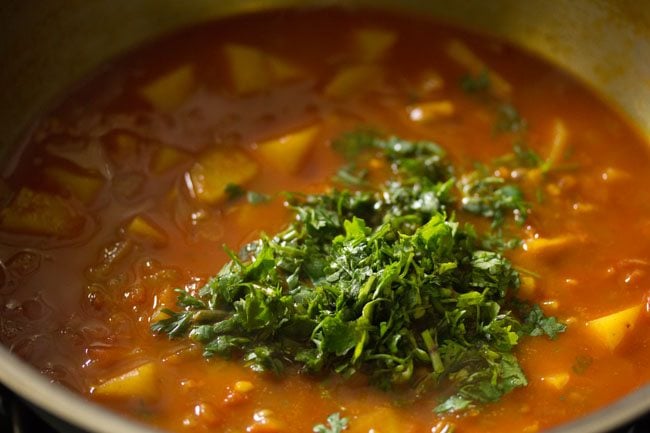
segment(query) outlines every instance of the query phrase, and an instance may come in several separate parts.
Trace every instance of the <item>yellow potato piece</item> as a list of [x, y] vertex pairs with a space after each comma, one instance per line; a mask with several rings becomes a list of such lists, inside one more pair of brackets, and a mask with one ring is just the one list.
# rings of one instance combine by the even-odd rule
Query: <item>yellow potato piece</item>
[[563, 235], [551, 238], [535, 238], [526, 240], [523, 246], [528, 253], [545, 258], [552, 258], [572, 247], [582, 242], [580, 238], [574, 235]]
[[558, 373], [549, 375], [542, 377], [542, 381], [546, 384], [550, 386], [550, 387], [559, 391], [563, 389], [568, 383], [570, 379], [570, 375], [565, 372]]
[[357, 50], [357, 56], [361, 61], [372, 62], [379, 60], [384, 57], [397, 40], [397, 34], [394, 32], [378, 28], [367, 28], [359, 30], [355, 33], [355, 42]]
[[169, 112], [178, 108], [187, 98], [195, 87], [195, 77], [193, 65], [184, 65], [173, 70], [165, 74], [142, 87], [139, 92], [141, 96], [151, 104], [155, 109], [165, 112]]
[[407, 107], [407, 112], [411, 121], [424, 123], [429, 122], [443, 118], [451, 117], [455, 112], [455, 108], [452, 102], [447, 100], [443, 100], [441, 101], [433, 101], [410, 106]]
[[209, 204], [216, 204], [226, 197], [226, 187], [230, 184], [241, 185], [251, 180], [256, 174], [258, 170], [257, 164], [241, 151], [234, 149], [228, 149], [218, 148], [205, 154], [189, 169], [190, 186], [192, 194], [200, 201]]
[[549, 167], [555, 167], [564, 157], [567, 147], [569, 134], [566, 125], [562, 119], [556, 118], [553, 122], [553, 132], [549, 154], [545, 164]]
[[258, 144], [258, 152], [267, 163], [275, 169], [285, 174], [293, 174], [297, 172], [302, 161], [312, 146], [313, 142], [319, 131], [319, 127], [311, 126], [301, 130], [285, 135], [279, 138], [263, 142]]
[[155, 174], [161, 174], [189, 160], [188, 154], [184, 152], [169, 146], [163, 146], [156, 150], [153, 155], [150, 165], [150, 170]]
[[9, 204], [9, 205], [0, 211], [0, 228], [7, 231], [39, 235], [47, 235], [59, 237], [70, 237], [76, 234], [83, 224], [83, 218], [75, 212], [63, 198], [47, 193], [34, 191], [28, 188], [22, 188]]
[[520, 286], [518, 292], [519, 295], [524, 298], [529, 298], [533, 295], [536, 290], [537, 284], [535, 278], [529, 275], [522, 275], [520, 278]]
[[270, 54], [256, 48], [245, 45], [232, 43], [224, 46], [224, 52], [229, 69], [233, 87], [238, 94], [249, 94], [261, 91], [268, 88], [271, 84], [285, 81], [297, 78], [303, 74], [299, 68], [286, 60]]
[[270, 83], [269, 71], [266, 67], [265, 57], [263, 52], [258, 49], [238, 44], [228, 44], [224, 46], [224, 52], [230, 71], [232, 83], [237, 93], [242, 94], [247, 94], [257, 92], [267, 88]]
[[112, 378], [92, 388], [90, 392], [96, 396], [115, 398], [142, 398], [151, 399], [156, 397], [158, 393], [158, 378], [156, 368], [153, 363], [146, 363], [136, 368], [121, 375]]
[[280, 83], [296, 79], [304, 75], [303, 70], [289, 62], [276, 56], [269, 55], [267, 58], [268, 66], [273, 80]]
[[354, 95], [364, 91], [379, 83], [382, 76], [381, 70], [376, 65], [354, 65], [343, 68], [339, 71], [327, 85], [324, 90], [324, 95], [333, 98], [342, 98]]
[[380, 407], [360, 415], [358, 418], [350, 420], [349, 428], [345, 432], [352, 433], [414, 433], [415, 429], [414, 425], [400, 418], [393, 408], [386, 407]]
[[600, 341], [609, 349], [613, 351], [622, 341], [628, 331], [633, 329], [641, 311], [642, 306], [635, 306], [586, 322], [587, 329]]
[[57, 166], [51, 166], [44, 168], [43, 173], [46, 180], [54, 184], [61, 189], [70, 192], [78, 199], [85, 204], [89, 204], [93, 202], [104, 183], [104, 179], [97, 175], [78, 172]]
[[158, 245], [165, 245], [167, 242], [167, 236], [163, 230], [159, 228], [153, 223], [141, 216], [137, 216], [131, 220], [131, 221], [126, 228], [126, 233], [137, 240], [143, 240]]

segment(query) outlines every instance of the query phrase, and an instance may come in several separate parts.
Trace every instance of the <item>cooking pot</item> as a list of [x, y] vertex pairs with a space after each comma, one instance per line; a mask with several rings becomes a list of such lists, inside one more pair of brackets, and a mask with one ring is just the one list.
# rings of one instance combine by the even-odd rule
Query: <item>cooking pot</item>
[[[182, 27], [227, 16], [277, 8], [335, 6], [349, 8], [380, 8], [431, 16], [508, 40], [570, 71], [592, 87], [624, 114], [645, 137], [650, 137], [650, 9], [646, 1], [626, 0], [526, 0], [457, 0], [453, 2], [442, 0], [198, 0], [188, 1], [172, 0], [4, 0], [0, 17], [0, 160], [6, 161], [12, 150], [21, 144], [30, 124], [72, 86], [108, 59], [155, 37]], [[127, 420], [91, 403], [62, 387], [53, 384], [0, 345], [0, 381], [36, 407], [89, 432], [104, 433], [152, 433], [152, 429]], [[650, 411], [650, 384], [598, 412], [552, 430], [553, 433], [586, 433], [605, 432]]]

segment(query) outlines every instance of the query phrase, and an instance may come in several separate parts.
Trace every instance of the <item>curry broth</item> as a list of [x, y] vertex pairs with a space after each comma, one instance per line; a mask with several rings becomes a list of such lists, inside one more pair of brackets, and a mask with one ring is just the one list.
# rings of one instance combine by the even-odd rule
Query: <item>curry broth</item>
[[[454, 421], [458, 432], [517, 431], [534, 432], [590, 412], [650, 381], [648, 320], [650, 245], [642, 241], [650, 234], [650, 209], [645, 198], [650, 173], [646, 145], [618, 115], [571, 77], [503, 43], [414, 18], [325, 10], [304, 12], [281, 12], [230, 19], [166, 37], [105, 67], [38, 123], [15, 165], [8, 166], [3, 184], [4, 210], [22, 187], [57, 197], [79, 221], [63, 235], [47, 227], [26, 235], [2, 219], [1, 252], [3, 275], [0, 337], [5, 345], [59, 383], [131, 417], [173, 431], [305, 432], [337, 411], [350, 419], [349, 432], [443, 432], [441, 421]], [[254, 373], [236, 360], [204, 359], [199, 346], [151, 334], [150, 321], [162, 306], [174, 307], [176, 286], [196, 290], [228, 260], [222, 245], [236, 249], [263, 233], [276, 233], [291, 219], [279, 191], [324, 192], [343, 161], [330, 147], [330, 139], [361, 125], [370, 125], [400, 136], [439, 142], [461, 167], [510, 152], [517, 134], [495, 132], [495, 114], [484, 98], [464, 91], [458, 83], [472, 70], [450, 54], [449, 45], [459, 41], [512, 88], [502, 98], [517, 108], [528, 125], [523, 135], [528, 145], [542, 156], [549, 156], [561, 122], [569, 146], [560, 158], [565, 167], [550, 176], [538, 198], [533, 188], [526, 190], [533, 209], [520, 235], [524, 239], [560, 239], [556, 246], [534, 250], [532, 241], [508, 253], [516, 265], [539, 274], [534, 289], [520, 295], [541, 305], [544, 311], [568, 323], [568, 330], [553, 341], [542, 338], [525, 338], [516, 352], [530, 383], [492, 404], [454, 415], [435, 415], [433, 398], [412, 401], [409, 391], [380, 392], [359, 376], [348, 380], [287, 374], [281, 378]], [[214, 147], [243, 153], [258, 171], [243, 183], [247, 190], [273, 195], [269, 203], [249, 204], [245, 199], [202, 201], [191, 167]], [[260, 143], [315, 126], [316, 132], [296, 171], [277, 170], [260, 152]], [[237, 81], [223, 46], [237, 44], [272, 54], [287, 64], [264, 59], [275, 75], [264, 86]], [[643, 308], [635, 324], [614, 349], [604, 346], [585, 325], [587, 321], [634, 306]], [[96, 386], [146, 363], [156, 369], [150, 387], [130, 397], [97, 395]], [[354, 47], [354, 36], [359, 29], [377, 29], [396, 36], [392, 44], [377, 55]], [[332, 83], [341, 69], [367, 64], [371, 73], [340, 91]], [[151, 97], [146, 86], [176, 70], [179, 93]], [[412, 112], [418, 103], [447, 100], [451, 107], [422, 122]], [[66, 184], [71, 178], [82, 178], [83, 188]], [[135, 217], [144, 221], [144, 232], [132, 226]]]

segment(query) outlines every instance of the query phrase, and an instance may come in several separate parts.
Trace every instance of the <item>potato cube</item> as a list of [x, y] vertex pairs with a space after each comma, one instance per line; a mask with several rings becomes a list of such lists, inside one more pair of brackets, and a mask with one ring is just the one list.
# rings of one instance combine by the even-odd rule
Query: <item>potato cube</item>
[[523, 246], [524, 250], [533, 255], [548, 259], [556, 257], [560, 253], [564, 252], [573, 247], [581, 243], [583, 241], [578, 236], [569, 234], [550, 238], [535, 238], [526, 240]]
[[519, 294], [522, 298], [528, 299], [532, 297], [536, 290], [537, 284], [535, 278], [529, 275], [521, 275], [520, 280]]
[[232, 43], [224, 46], [224, 52], [229, 69], [233, 87], [238, 94], [245, 95], [261, 91], [268, 88], [273, 83], [282, 82], [296, 78], [302, 75], [302, 71], [297, 67], [289, 62], [277, 56], [272, 55], [256, 48], [245, 45]]
[[367, 28], [356, 31], [355, 40], [358, 56], [362, 61], [369, 62], [373, 62], [379, 60], [384, 57], [397, 40], [397, 34], [394, 32], [378, 28]]
[[0, 228], [7, 231], [39, 235], [46, 235], [60, 237], [73, 237], [83, 225], [84, 220], [63, 198], [47, 193], [34, 191], [28, 188], [22, 188], [9, 204], [9, 205], [0, 211]]
[[407, 421], [402, 420], [398, 415], [393, 408], [387, 407], [379, 407], [362, 414], [356, 419], [352, 420], [349, 427], [349, 433], [414, 433], [416, 430], [415, 426]]
[[248, 94], [258, 92], [268, 87], [270, 83], [269, 72], [266, 65], [264, 53], [258, 49], [244, 45], [236, 44], [228, 44], [224, 46], [224, 52], [230, 72], [231, 79], [235, 90], [238, 94]]
[[551, 146], [548, 157], [545, 163], [545, 167], [551, 168], [557, 166], [565, 156], [568, 144], [568, 130], [563, 120], [556, 117], [553, 122], [553, 129], [552, 133]]
[[189, 160], [188, 155], [183, 151], [167, 146], [162, 146], [154, 152], [150, 165], [151, 172], [155, 174], [161, 174], [175, 167], [180, 165]]
[[193, 90], [195, 86], [195, 77], [193, 65], [184, 65], [164, 74], [142, 87], [139, 92], [142, 97], [147, 101], [156, 109], [163, 112], [170, 112], [178, 108], [187, 98]]
[[256, 174], [258, 170], [257, 164], [241, 151], [234, 149], [217, 148], [203, 155], [189, 170], [190, 192], [200, 201], [209, 204], [215, 204], [226, 198], [226, 187], [230, 184], [241, 185], [251, 180]]
[[556, 390], [561, 391], [568, 383], [570, 379], [570, 375], [564, 371], [560, 373], [552, 374], [542, 377], [542, 381], [550, 387]]
[[272, 78], [275, 83], [280, 83], [296, 79], [304, 75], [304, 73], [300, 68], [284, 59], [271, 55], [267, 55], [268, 66]]
[[613, 350], [621, 343], [627, 332], [633, 329], [640, 314], [641, 310], [641, 306], [634, 306], [622, 310], [587, 322], [586, 325], [587, 329], [610, 350]]
[[91, 393], [96, 396], [112, 398], [135, 398], [154, 399], [158, 393], [158, 377], [155, 365], [149, 362], [118, 376], [111, 378], [104, 382], [92, 388]]
[[68, 191], [78, 199], [85, 204], [89, 204], [93, 202], [104, 184], [104, 179], [99, 175], [91, 173], [84, 173], [80, 170], [72, 170], [58, 166], [49, 166], [44, 169], [43, 173], [46, 180], [54, 184], [60, 189], [64, 191]]
[[425, 123], [452, 116], [455, 112], [455, 108], [452, 102], [447, 100], [440, 101], [427, 102], [407, 107], [407, 111], [409, 115], [410, 120], [420, 123]]
[[137, 240], [148, 242], [158, 246], [162, 246], [166, 244], [168, 239], [164, 231], [155, 225], [155, 224], [144, 217], [140, 216], [135, 216], [128, 225], [125, 230], [126, 234]]
[[376, 85], [380, 82], [382, 76], [382, 72], [377, 66], [371, 65], [356, 65], [346, 67], [340, 70], [327, 85], [324, 90], [325, 95], [332, 98], [344, 98], [364, 91]]
[[313, 142], [319, 131], [317, 126], [311, 126], [275, 139], [269, 140], [258, 144], [258, 151], [266, 162], [275, 169], [285, 174], [293, 174], [297, 172], [302, 161], [312, 146]]

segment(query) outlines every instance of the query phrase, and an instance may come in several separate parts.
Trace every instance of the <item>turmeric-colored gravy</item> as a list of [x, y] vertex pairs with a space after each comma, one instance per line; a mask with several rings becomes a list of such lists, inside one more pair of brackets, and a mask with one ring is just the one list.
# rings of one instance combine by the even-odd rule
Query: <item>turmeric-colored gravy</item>
[[[646, 144], [614, 111], [568, 75], [501, 42], [418, 19], [380, 14], [322, 10], [272, 13], [229, 19], [166, 37], [106, 66], [39, 121], [13, 160], [4, 166], [0, 207], [0, 339], [11, 350], [55, 381], [131, 418], [175, 432], [309, 432], [334, 412], [348, 419], [348, 432], [441, 432], [453, 424], [458, 432], [537, 432], [593, 411], [650, 381], [650, 241], [650, 207], [647, 197], [650, 173]], [[388, 393], [371, 386], [362, 376], [317, 378], [289, 371], [279, 377], [250, 371], [239, 359], [203, 358], [201, 348], [186, 339], [171, 340], [151, 332], [151, 323], [165, 317], [164, 308], [175, 309], [176, 287], [195, 291], [228, 260], [223, 245], [236, 250], [263, 232], [274, 234], [291, 219], [280, 191], [324, 192], [344, 160], [330, 146], [332, 138], [361, 126], [412, 139], [437, 141], [461, 168], [502, 155], [522, 140], [554, 167], [547, 173], [529, 173], [523, 188], [533, 208], [524, 226], [515, 229], [523, 245], [506, 253], [516, 266], [526, 270], [518, 296], [541, 305], [543, 311], [568, 325], [556, 340], [525, 337], [515, 352], [530, 383], [495, 402], [444, 416], [434, 413], [434, 397], [409, 402], [398, 389]], [[519, 131], [500, 131], [494, 100], [515, 108], [526, 123]], [[229, 183], [272, 197], [269, 202], [251, 203], [244, 198], [231, 199], [226, 191]], [[479, 91], [462, 85], [464, 77], [480, 78], [489, 76], [489, 88]], [[497, 176], [517, 177], [503, 170]]]

